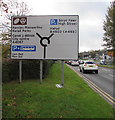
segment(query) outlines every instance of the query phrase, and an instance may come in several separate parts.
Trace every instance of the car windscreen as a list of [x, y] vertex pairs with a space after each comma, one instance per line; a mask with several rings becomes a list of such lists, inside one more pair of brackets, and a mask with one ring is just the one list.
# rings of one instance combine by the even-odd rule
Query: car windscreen
[[84, 62], [87, 64], [94, 64], [94, 62]]

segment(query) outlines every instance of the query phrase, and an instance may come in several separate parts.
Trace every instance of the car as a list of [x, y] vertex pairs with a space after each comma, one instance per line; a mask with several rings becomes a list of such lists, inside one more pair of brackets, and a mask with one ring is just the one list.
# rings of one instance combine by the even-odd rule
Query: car
[[82, 64], [84, 61], [85, 60], [79, 60], [79, 64]]
[[68, 63], [67, 59], [66, 61], [65, 59], [65, 63]]
[[84, 61], [83, 63], [79, 65], [80, 72], [86, 73], [87, 72], [96, 72], [94, 73], [98, 74], [98, 65], [96, 64], [92, 61]]
[[71, 65], [72, 60], [70, 60], [69, 59], [68, 64]]
[[107, 65], [107, 64], [105, 60], [100, 60], [100, 64], [103, 65]]
[[75, 66], [79, 66], [79, 61], [77, 60], [72, 60], [70, 64], [70, 65]]

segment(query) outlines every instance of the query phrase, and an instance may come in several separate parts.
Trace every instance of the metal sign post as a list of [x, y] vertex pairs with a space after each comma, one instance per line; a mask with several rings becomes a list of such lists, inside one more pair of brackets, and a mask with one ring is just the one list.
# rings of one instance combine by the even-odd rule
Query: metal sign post
[[63, 88], [64, 86], [64, 60], [61, 60], [62, 73], [61, 80], [61, 84], [56, 84], [56, 87], [59, 88]]
[[42, 74], [43, 68], [42, 70], [43, 62], [44, 61], [40, 60], [40, 83], [42, 83]]
[[78, 59], [79, 39], [79, 16], [77, 15], [48, 15], [42, 16], [13, 16], [11, 19], [11, 34], [12, 38], [11, 51], [11, 58], [14, 59], [19, 59], [19, 74], [20, 84], [22, 81], [22, 59], [39, 59], [40, 61], [40, 83], [42, 83], [42, 79], [43, 75], [42, 76], [43, 70], [43, 61], [41, 60], [62, 60], [62, 83], [57, 87], [62, 88], [64, 85], [64, 60], [77, 59]]
[[19, 63], [19, 81], [21, 84], [22, 80], [22, 60], [20, 60]]
[[64, 86], [64, 60], [61, 61], [62, 67], [62, 86]]

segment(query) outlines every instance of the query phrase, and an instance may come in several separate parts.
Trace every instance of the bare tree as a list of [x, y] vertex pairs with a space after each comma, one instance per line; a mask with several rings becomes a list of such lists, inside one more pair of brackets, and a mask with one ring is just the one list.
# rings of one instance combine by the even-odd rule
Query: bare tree
[[7, 4], [2, 1], [4, 0], [0, 0], [0, 6], [1, 10], [7, 13], [8, 13], [8, 8]]
[[19, 16], [26, 15], [30, 12], [30, 8], [29, 10], [27, 4], [23, 2], [19, 3], [15, 0], [0, 0], [0, 6], [1, 16], [3, 20], [2, 24], [3, 26], [3, 31], [7, 31], [8, 29], [8, 32], [11, 28], [10, 29], [11, 25], [11, 16], [15, 16], [13, 15]]
[[5, 40], [5, 43], [7, 40], [7, 43], [9, 42], [9, 44], [8, 44], [3, 45], [2, 48], [2, 53], [3, 57], [7, 57], [7, 56], [10, 52], [10, 46], [11, 30], [11, 17], [14, 16], [22, 16], [26, 15], [30, 12], [30, 8], [29, 10], [27, 5], [26, 4], [26, 3], [23, 2], [19, 3], [15, 0], [0, 0], [0, 21], [1, 19], [0, 26], [0, 42], [2, 41], [3, 44]]

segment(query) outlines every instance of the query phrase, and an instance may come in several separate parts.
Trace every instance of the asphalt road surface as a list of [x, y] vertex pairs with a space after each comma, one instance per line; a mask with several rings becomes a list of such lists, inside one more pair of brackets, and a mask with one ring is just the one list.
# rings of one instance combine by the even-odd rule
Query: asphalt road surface
[[100, 88], [111, 96], [114, 97], [113, 90], [113, 86], [115, 86], [115, 85], [113, 85], [115, 82], [113, 82], [114, 78], [115, 78], [115, 74], [112, 73], [115, 73], [115, 70], [107, 68], [101, 67], [99, 67], [99, 71], [98, 74], [92, 73], [84, 73], [86, 74], [79, 72], [79, 67], [73, 66], [72, 68], [76, 71], [78, 72], [91, 81]]
[[2, 62], [0, 60], [0, 86], [2, 82]]

